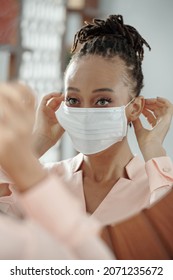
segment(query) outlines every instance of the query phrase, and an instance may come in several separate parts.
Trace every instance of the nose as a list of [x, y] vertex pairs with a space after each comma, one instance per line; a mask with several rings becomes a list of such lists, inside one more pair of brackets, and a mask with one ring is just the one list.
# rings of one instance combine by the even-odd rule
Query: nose
[[82, 99], [84, 100], [81, 101], [80, 107], [83, 108], [91, 108], [92, 106], [91, 101], [85, 96], [86, 97]]

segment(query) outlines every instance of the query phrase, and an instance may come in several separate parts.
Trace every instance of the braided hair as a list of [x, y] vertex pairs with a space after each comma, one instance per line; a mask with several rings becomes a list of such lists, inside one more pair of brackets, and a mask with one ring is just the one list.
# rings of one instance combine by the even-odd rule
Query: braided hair
[[[111, 15], [105, 20], [97, 19], [93, 19], [92, 23], [85, 22], [85, 24], [75, 35], [73, 44], [71, 52], [75, 54], [72, 59], [79, 58], [83, 56], [90, 55], [98, 55], [107, 58], [113, 58], [119, 56], [123, 60], [126, 67], [126, 71], [127, 75], [126, 79], [130, 85], [133, 93], [138, 96], [143, 86], [142, 61], [144, 57], [144, 44], [150, 50], [151, 50], [150, 46], [134, 27], [124, 24], [122, 15]], [[79, 51], [75, 53], [76, 50], [79, 44], [83, 44]]]

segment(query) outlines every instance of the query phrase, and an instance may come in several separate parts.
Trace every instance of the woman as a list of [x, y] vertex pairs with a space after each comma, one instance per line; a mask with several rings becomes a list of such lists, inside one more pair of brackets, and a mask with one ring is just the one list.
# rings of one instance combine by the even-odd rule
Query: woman
[[[96, 217], [103, 226], [112, 223], [116, 223], [134, 214], [149, 205], [171, 188], [173, 180], [173, 168], [171, 162], [162, 146], [164, 138], [169, 128], [172, 116], [172, 104], [163, 98], [145, 100], [140, 94], [143, 84], [142, 63], [144, 52], [143, 45], [149, 46], [134, 27], [124, 24], [122, 16], [113, 15], [104, 20], [96, 20], [91, 24], [86, 24], [75, 36], [73, 48], [73, 53], [80, 43], [81, 47], [72, 58], [65, 73], [65, 96], [54, 93], [47, 96], [43, 99], [38, 112], [33, 141], [34, 148], [39, 156], [56, 143], [65, 130], [69, 133], [75, 148], [80, 153], [72, 159], [49, 165], [50, 172], [58, 174], [81, 201], [84, 210]], [[129, 123], [133, 123], [139, 146], [146, 162], [141, 161], [138, 157], [133, 155], [127, 142], [127, 127]], [[142, 112], [154, 128], [150, 130], [144, 129], [139, 119]], [[55, 113], [58, 108], [57, 119]]]
[[[143, 85], [142, 62], [144, 55], [144, 45], [150, 49], [149, 45], [141, 36], [134, 27], [124, 24], [122, 16], [110, 16], [105, 20], [94, 20], [92, 24], [86, 24], [75, 36], [72, 52], [81, 44], [80, 49], [74, 55], [67, 68], [65, 75], [65, 96], [54, 94], [46, 96], [43, 100], [38, 112], [38, 121], [36, 126], [34, 146], [40, 156], [58, 140], [65, 130], [69, 134], [76, 149], [80, 153], [75, 158], [51, 165], [50, 168], [60, 175], [81, 200], [84, 209], [91, 214], [99, 219], [102, 225], [118, 222], [132, 215], [156, 200], [173, 185], [173, 169], [171, 161], [166, 156], [162, 143], [170, 125], [173, 110], [170, 102], [162, 98], [150, 99], [145, 100], [140, 94]], [[138, 143], [146, 163], [132, 154], [126, 136], [129, 123], [133, 123]], [[142, 112], [153, 128], [149, 130], [145, 129], [138, 118]], [[57, 113], [58, 123], [54, 113], [58, 107]], [[38, 140], [40, 136], [40, 145]]]

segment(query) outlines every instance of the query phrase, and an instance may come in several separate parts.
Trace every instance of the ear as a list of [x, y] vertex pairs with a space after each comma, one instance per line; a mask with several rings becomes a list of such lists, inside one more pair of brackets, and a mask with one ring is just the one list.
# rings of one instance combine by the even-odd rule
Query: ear
[[142, 112], [145, 104], [145, 100], [143, 96], [139, 96], [137, 97], [136, 97], [134, 101], [130, 104], [129, 105], [126, 109], [126, 113], [128, 121], [129, 122], [136, 120], [140, 115]]

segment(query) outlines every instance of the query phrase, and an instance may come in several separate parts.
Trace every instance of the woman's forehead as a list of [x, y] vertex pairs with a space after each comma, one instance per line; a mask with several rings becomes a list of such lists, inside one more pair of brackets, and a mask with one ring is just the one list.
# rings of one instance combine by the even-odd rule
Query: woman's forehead
[[69, 93], [83, 94], [84, 93], [89, 97], [90, 93], [97, 92], [104, 94], [110, 95], [114, 96], [118, 98], [124, 98], [128, 97], [129, 93], [129, 86], [125, 85], [123, 75], [124, 77], [124, 69], [123, 65], [122, 60], [118, 59], [116, 61], [112, 59], [113, 60], [107, 60], [101, 57], [94, 56], [92, 57], [87, 57], [87, 56], [78, 60], [72, 61], [68, 68], [66, 72], [65, 81], [65, 91]]
[[122, 60], [118, 57], [116, 57], [112, 59], [108, 59], [100, 56], [94, 55], [89, 55], [91, 56], [86, 56], [76, 59], [71, 62], [67, 68], [65, 75], [65, 80], [73, 80], [77, 79], [78, 80], [82, 78], [82, 80], [86, 78], [94, 78], [97, 80], [105, 79], [111, 81], [112, 78], [114, 80], [118, 78], [118, 81], [122, 77], [124, 70], [124, 64]]

